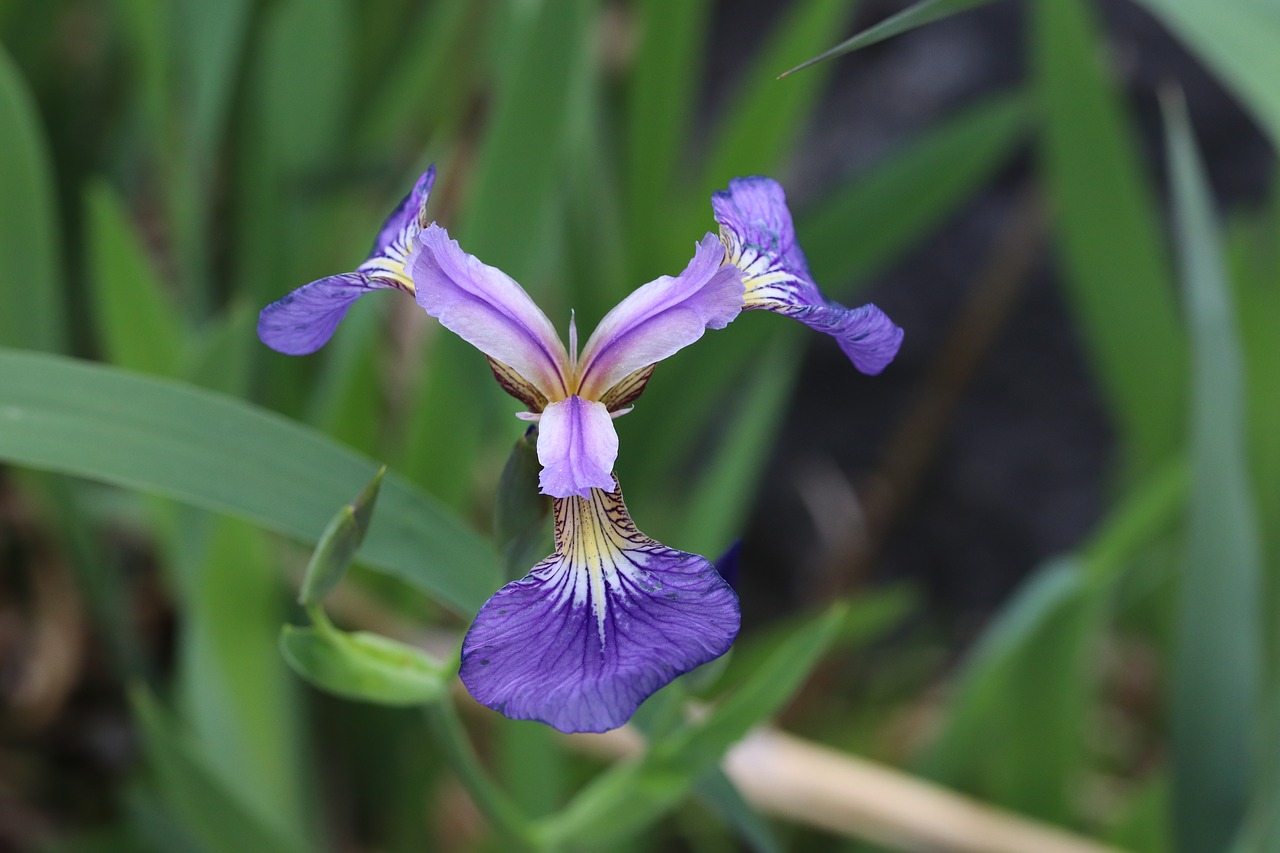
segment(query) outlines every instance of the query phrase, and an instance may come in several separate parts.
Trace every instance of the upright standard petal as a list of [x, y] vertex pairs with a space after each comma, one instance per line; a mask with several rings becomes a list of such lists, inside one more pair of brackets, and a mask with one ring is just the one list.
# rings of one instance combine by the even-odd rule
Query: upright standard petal
[[551, 323], [520, 285], [497, 268], [486, 265], [460, 249], [443, 228], [432, 223], [419, 234], [420, 249], [412, 255], [411, 275], [415, 283], [417, 303], [446, 327], [525, 380], [550, 400], [564, 399], [569, 393], [569, 358], [563, 344]]
[[264, 308], [260, 314], [258, 333], [261, 340], [273, 349], [289, 355], [305, 355], [316, 351], [328, 341], [352, 304], [364, 294], [377, 289], [399, 289], [413, 294], [414, 286], [404, 267], [417, 234], [425, 223], [425, 211], [435, 176], [434, 164], [420, 177], [412, 190], [384, 222], [375, 240], [369, 256], [354, 272], [331, 276], [309, 283]]
[[614, 484], [612, 469], [618, 453], [618, 437], [605, 404], [575, 396], [547, 405], [540, 417], [537, 443], [538, 459], [543, 467], [540, 476], [540, 486], [543, 493], [559, 498], [574, 496], [587, 497], [592, 489], [611, 489]]
[[617, 384], [638, 371], [666, 358], [700, 338], [706, 329], [721, 329], [734, 319], [742, 309], [744, 293], [741, 276], [735, 267], [723, 263], [724, 254], [715, 235], [708, 234], [697, 246], [695, 256], [679, 276], [664, 276], [637, 289], [604, 317], [585, 345], [579, 365], [579, 393], [590, 399], [600, 399]]
[[786, 303], [795, 301], [814, 302], [821, 299], [817, 288], [812, 282], [806, 259], [798, 244], [791, 216], [782, 187], [771, 178], [754, 176], [730, 180], [728, 190], [713, 192], [712, 201], [715, 218], [721, 227], [721, 239], [727, 251], [727, 260], [742, 270], [746, 289], [746, 307], [754, 307], [773, 298]]
[[758, 176], [731, 180], [727, 191], [713, 193], [713, 210], [720, 225], [727, 261], [742, 270], [746, 289], [744, 308], [768, 310], [791, 317], [833, 337], [860, 372], [878, 374], [897, 354], [904, 332], [877, 307], [870, 304], [851, 309], [826, 299], [812, 280], [804, 254], [797, 243], [792, 218], [781, 186], [774, 180]]
[[429, 223], [424, 213], [436, 176], [435, 167], [433, 163], [419, 178], [414, 187], [384, 222], [372, 246], [369, 258], [400, 252], [406, 258], [413, 245], [417, 233]]
[[460, 676], [475, 699], [510, 718], [538, 720], [564, 732], [601, 732], [623, 725], [646, 698], [678, 676], [725, 653], [732, 643], [741, 624], [737, 596], [705, 558], [666, 547], [636, 530], [615, 484], [612, 491], [593, 490], [588, 497], [555, 500], [556, 550], [524, 578], [503, 587], [482, 607], [463, 642]]
[[269, 347], [287, 355], [306, 355], [314, 352], [327, 343], [352, 304], [360, 297], [372, 290], [396, 287], [393, 283], [358, 273], [347, 273], [328, 277], [309, 283], [262, 309], [257, 328], [259, 338]]

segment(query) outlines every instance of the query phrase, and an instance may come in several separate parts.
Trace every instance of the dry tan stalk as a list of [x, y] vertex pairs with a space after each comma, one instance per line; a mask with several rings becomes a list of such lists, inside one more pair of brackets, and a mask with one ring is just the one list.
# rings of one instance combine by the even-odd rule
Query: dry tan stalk
[[[903, 851], [937, 853], [1121, 853], [1117, 849], [976, 801], [899, 770], [836, 751], [768, 727], [755, 730], [730, 750], [721, 766], [749, 803], [765, 813], [845, 836], [865, 840]], [[617, 759], [635, 756], [643, 750], [643, 739], [628, 726], [602, 735], [575, 735], [568, 738], [575, 747], [604, 758]]]

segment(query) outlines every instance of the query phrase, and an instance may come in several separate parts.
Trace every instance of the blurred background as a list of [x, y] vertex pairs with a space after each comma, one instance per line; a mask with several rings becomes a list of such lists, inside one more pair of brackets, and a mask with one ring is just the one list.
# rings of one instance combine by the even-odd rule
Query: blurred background
[[[635, 286], [683, 268], [697, 239], [714, 228], [709, 195], [737, 175], [768, 174], [783, 182], [816, 280], [834, 300], [878, 303], [907, 333], [899, 358], [879, 377], [859, 375], [830, 339], [756, 311], [663, 364], [620, 430], [619, 476], [640, 529], [671, 546], [715, 557], [740, 538], [743, 633], [724, 670], [688, 688], [709, 698], [744, 682], [785, 633], [836, 600], [850, 605], [835, 640], [775, 722], [827, 749], [872, 760], [1111, 848], [1138, 851], [1280, 850], [1280, 523], [1280, 202], [1272, 173], [1280, 116], [1280, 10], [1267, 0], [870, 0], [386, 2], [339, 0], [0, 0], [0, 544], [0, 850], [503, 850], [445, 766], [418, 713], [329, 697], [295, 678], [276, 647], [315, 535], [383, 460], [404, 484], [374, 518], [408, 531], [358, 564], [327, 604], [336, 623], [424, 645], [448, 657], [479, 602], [509, 573], [488, 544], [502, 464], [523, 427], [480, 356], [395, 294], [363, 299], [320, 354], [289, 359], [256, 341], [257, 310], [303, 283], [359, 264], [379, 223], [430, 162], [440, 170], [429, 212], [471, 253], [513, 275], [564, 332], [572, 308], [584, 332]], [[855, 826], [838, 833], [803, 820], [749, 817], [703, 795], [603, 850], [923, 850]], [[604, 765], [541, 727], [463, 708], [484, 759], [529, 814], [552, 813]], [[778, 75], [859, 33], [856, 49], [779, 79]]]

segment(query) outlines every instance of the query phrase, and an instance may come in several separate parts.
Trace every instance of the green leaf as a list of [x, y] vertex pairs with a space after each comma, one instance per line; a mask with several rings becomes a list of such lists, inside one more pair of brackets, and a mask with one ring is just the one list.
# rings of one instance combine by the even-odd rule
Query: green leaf
[[685, 726], [657, 742], [637, 761], [620, 765], [596, 778], [561, 812], [542, 822], [537, 829], [538, 837], [552, 847], [587, 844], [598, 848], [639, 831], [679, 802], [697, 779], [715, 768], [727, 749], [747, 734], [749, 730], [777, 712], [805, 680], [835, 638], [846, 614], [846, 607], [838, 605], [810, 621], [779, 644], [755, 673], [700, 721]]
[[276, 827], [266, 824], [243, 801], [237, 789], [230, 788], [207, 765], [204, 758], [150, 694], [139, 688], [130, 693], [134, 716], [145, 747], [149, 767], [154, 774], [158, 793], [168, 809], [184, 828], [212, 851], [262, 851], [266, 853], [299, 853], [309, 848], [301, 839], [291, 838]]
[[1171, 717], [1174, 774], [1172, 798], [1176, 837], [1180, 851], [1215, 851], [1241, 830], [1255, 773], [1262, 670], [1262, 594], [1260, 534], [1249, 481], [1243, 358], [1208, 185], [1182, 102], [1175, 93], [1167, 93], [1163, 100], [1179, 269], [1185, 291], [1191, 343], [1191, 457], [1192, 477], [1187, 550], [1175, 640]]
[[785, 77], [795, 72], [813, 65], [880, 42], [911, 30], [948, 17], [976, 6], [983, 5], [992, 0], [923, 0], [844, 41], [832, 48], [782, 73], [779, 77]]
[[359, 145], [380, 158], [401, 138], [420, 140], [432, 138], [442, 125], [451, 125], [461, 119], [474, 88], [474, 78], [485, 71], [486, 65], [474, 59], [483, 52], [483, 38], [488, 28], [489, 3], [434, 3], [407, 21], [399, 19], [392, 47], [402, 44], [415, 46], [412, 50], [389, 50], [390, 67], [368, 86], [357, 87], [369, 98], [353, 129]]
[[1059, 823], [1069, 823], [1074, 807], [1069, 793], [1083, 766], [1087, 713], [1093, 692], [1094, 670], [1089, 652], [1098, 627], [1099, 597], [1088, 593], [1079, 561], [1071, 558], [1048, 562], [1024, 582], [966, 659], [945, 728], [930, 749], [921, 768], [926, 775], [990, 801]]
[[[899, 586], [845, 600], [846, 613], [833, 643], [839, 649], [857, 649], [865, 647], [875, 639], [903, 620], [919, 603], [915, 594], [908, 588]], [[737, 641], [726, 665], [721, 683], [732, 689], [738, 685], [747, 683], [765, 664], [775, 649], [794, 633], [803, 629], [811, 617], [805, 616], [793, 616]]]
[[831, 288], [862, 279], [894, 258], [973, 194], [1010, 155], [1027, 129], [1028, 99], [1020, 92], [990, 96], [943, 120], [816, 204], [799, 215], [797, 227], [816, 280]]
[[549, 212], [568, 137], [571, 97], [580, 56], [587, 50], [595, 5], [588, 0], [521, 2], [505, 1], [507, 28], [498, 45], [498, 75], [495, 98], [458, 234], [467, 251], [515, 276], [536, 297], [546, 293], [532, 277], [536, 262], [547, 251], [543, 229], [537, 226]]
[[[753, 61], [726, 114], [719, 124], [698, 191], [705, 191], [706, 181], [716, 188], [722, 187], [735, 176], [773, 172], [793, 148], [792, 144], [803, 129], [805, 120], [816, 104], [827, 74], [816, 74], [783, 83], [776, 80], [773, 69], [808, 53], [824, 42], [832, 31], [840, 29], [850, 17], [853, 4], [845, 0], [808, 0], [788, 8], [769, 42]], [[694, 229], [685, 233], [700, 234]]]
[[185, 319], [177, 313], [133, 228], [123, 204], [108, 184], [98, 180], [89, 186], [86, 203], [88, 219], [90, 264], [99, 337], [108, 360], [120, 367], [158, 375], [177, 376], [184, 362]]
[[275, 632], [284, 615], [285, 594], [264, 534], [238, 519], [215, 516], [155, 500], [151, 503], [158, 518], [152, 529], [165, 530], [164, 548], [178, 588], [179, 630], [178, 655], [179, 709], [192, 737], [192, 747], [199, 750], [210, 770], [219, 774], [224, 784], [238, 793], [263, 822], [277, 826], [292, 836], [305, 837], [308, 824], [300, 735], [295, 723], [299, 713], [297, 689], [274, 652]]
[[646, 258], [654, 244], [666, 239], [662, 234], [667, 226], [665, 208], [676, 193], [698, 91], [689, 81], [700, 79], [711, 3], [706, 0], [645, 0], [637, 5], [639, 40], [635, 62], [630, 75], [626, 111], [627, 148], [625, 153], [626, 231], [633, 254], [629, 266], [642, 276], [647, 268]]
[[746, 515], [754, 498], [764, 459], [784, 413], [799, 365], [799, 336], [792, 331], [785, 339], [776, 342], [761, 354], [748, 373], [740, 407], [721, 435], [705, 471], [699, 479], [689, 500], [679, 541], [686, 547], [698, 552], [719, 550], [741, 535]]
[[247, 394], [254, 351], [260, 347], [255, 332], [259, 311], [258, 307], [243, 302], [229, 307], [224, 314], [205, 324], [195, 340], [187, 343], [187, 352], [181, 377], [201, 387], [233, 396], [243, 396]]
[[279, 641], [281, 652], [297, 674], [315, 686], [333, 694], [360, 701], [393, 706], [414, 706], [436, 701], [447, 696], [448, 683], [452, 676], [442, 665], [414, 647], [368, 632], [346, 633], [326, 624], [312, 628], [301, 628], [290, 625], [283, 626]]
[[[0, 458], [17, 464], [67, 473], [167, 496], [203, 508], [235, 514], [264, 526], [314, 543], [333, 511], [376, 472], [375, 464], [311, 430], [234, 399], [165, 380], [153, 379], [63, 358], [0, 350]], [[388, 476], [381, 494], [379, 519], [360, 554], [363, 562], [404, 579], [466, 616], [474, 613], [498, 584], [497, 559], [485, 542], [437, 503], [395, 476]]]
[[1280, 8], [1267, 0], [1139, 0], [1148, 10], [1159, 18], [1224, 82], [1270, 136], [1274, 145], [1280, 145], [1280, 91], [1274, 83], [1280, 76], [1280, 52], [1275, 48], [1280, 41]]
[[1187, 350], [1175, 306], [1171, 275], [1162, 244], [1159, 219], [1120, 98], [1100, 66], [1100, 42], [1085, 0], [1041, 0], [1032, 5], [1032, 46], [1044, 123], [1041, 155], [1068, 286], [1067, 292], [1104, 393], [1127, 446], [1131, 468], [1147, 470], [1173, 454], [1182, 444]]
[[[261, 305], [280, 297], [285, 289], [355, 266], [321, 267], [329, 243], [345, 244], [346, 240], [326, 240], [325, 230], [334, 188], [321, 180], [339, 146], [351, 131], [348, 110], [350, 8], [344, 0], [281, 0], [263, 6], [248, 61], [244, 117], [236, 126], [238, 141], [247, 154], [240, 159], [237, 191], [232, 195], [237, 251], [236, 281], [241, 291]], [[360, 247], [364, 251], [386, 212], [369, 222]]]
[[148, 13], [163, 17], [170, 27], [168, 44], [175, 45], [174, 82], [169, 107], [173, 111], [176, 142], [164, 151], [171, 159], [166, 183], [167, 203], [185, 304], [191, 317], [200, 318], [212, 302], [210, 221], [213, 213], [214, 185], [220, 160], [219, 156], [238, 75], [244, 65], [243, 52], [255, 4], [248, 0], [224, 0], [215, 4], [197, 0], [182, 0], [171, 5], [153, 0]]
[[331, 520], [322, 534], [305, 573], [298, 597], [298, 603], [305, 607], [318, 604], [340, 581], [363, 542], [371, 521], [380, 487], [386, 470], [384, 465], [351, 504], [343, 506]]
[[710, 772], [696, 782], [694, 788], [699, 798], [738, 835], [747, 848], [757, 853], [780, 853], [784, 849], [770, 825], [747, 803], [733, 783], [723, 772], [717, 769]]
[[54, 177], [48, 150], [32, 98], [16, 66], [0, 45], [0, 166], [0, 299], [0, 345], [55, 351], [64, 347], [64, 310], [62, 289], [61, 242], [55, 206]]
[[507, 459], [500, 478], [495, 503], [494, 535], [510, 580], [522, 577], [537, 562], [553, 550], [550, 522], [551, 500], [540, 492], [539, 479], [541, 467], [537, 457], [536, 432], [526, 432], [517, 441]]

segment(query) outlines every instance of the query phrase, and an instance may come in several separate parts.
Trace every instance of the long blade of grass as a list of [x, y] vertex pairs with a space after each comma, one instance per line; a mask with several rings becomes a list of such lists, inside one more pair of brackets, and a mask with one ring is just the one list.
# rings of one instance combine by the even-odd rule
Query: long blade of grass
[[1160, 237], [1159, 220], [1119, 98], [1099, 65], [1097, 29], [1083, 0], [1043, 0], [1032, 5], [1032, 43], [1043, 125], [1042, 156], [1069, 298], [1106, 398], [1127, 445], [1132, 468], [1145, 471], [1174, 453], [1182, 442], [1186, 347], [1175, 307], [1171, 275]]
[[[261, 305], [308, 281], [349, 267], [326, 268], [316, 263], [327, 257], [326, 248], [347, 241], [329, 238], [332, 190], [322, 179], [349, 130], [347, 79], [350, 62], [348, 40], [351, 12], [345, 0], [283, 0], [265, 7], [246, 65], [245, 115], [237, 129], [237, 141], [246, 153], [239, 161], [238, 187], [232, 197], [237, 249], [235, 277], [240, 290]], [[384, 212], [373, 215], [359, 241], [361, 250], [366, 249]], [[300, 281], [290, 282], [289, 275], [301, 275]]]
[[182, 830], [210, 850], [223, 851], [263, 851], [267, 853], [299, 853], [310, 848], [300, 838], [292, 837], [278, 826], [263, 821], [243, 799], [239, 789], [227, 785], [171, 717], [149, 693], [136, 689], [132, 696], [134, 715], [140, 731], [159, 797]]
[[1063, 822], [1071, 817], [1070, 783], [1083, 770], [1087, 713], [1092, 704], [1096, 676], [1089, 653], [1116, 585], [1140, 553], [1174, 529], [1185, 507], [1188, 491], [1187, 467], [1181, 460], [1172, 460], [1141, 482], [1117, 505], [1078, 556], [1047, 562], [1028, 579], [990, 625], [965, 660], [946, 725], [926, 756], [922, 767], [930, 775], [979, 794], [988, 799]]
[[[777, 81], [772, 70], [808, 53], [847, 23], [854, 5], [846, 0], [808, 0], [788, 10], [770, 41], [753, 61], [727, 113], [721, 120], [697, 190], [704, 191], [708, 183], [717, 189], [736, 176], [776, 171], [802, 129], [806, 118], [815, 106], [827, 77], [826, 72], [784, 82]], [[685, 233], [699, 234], [694, 230]]]
[[468, 252], [510, 273], [538, 298], [538, 282], [530, 279], [536, 261], [546, 257], [544, 222], [551, 198], [556, 192], [567, 140], [575, 72], [586, 49], [595, 5], [588, 0], [506, 2], [508, 26], [498, 45], [498, 75], [494, 103], [465, 210], [457, 232]]
[[99, 337], [109, 362], [124, 368], [159, 375], [176, 376], [184, 361], [184, 334], [186, 321], [175, 309], [132, 227], [123, 204], [108, 184], [99, 182], [91, 185], [87, 192], [90, 267]]
[[195, 749], [228, 789], [234, 789], [264, 824], [276, 826], [292, 837], [307, 837], [309, 829], [304, 806], [303, 771], [297, 722], [300, 711], [296, 687], [276, 649], [279, 626], [285, 617], [283, 589], [263, 533], [237, 518], [215, 517], [168, 505], [180, 521], [170, 525], [169, 560], [180, 580], [179, 705]]
[[[207, 509], [230, 513], [309, 542], [316, 541], [334, 510], [371, 478], [379, 466], [313, 431], [243, 402], [169, 381], [151, 379], [63, 358], [0, 350], [0, 458], [21, 465], [67, 473], [166, 496]], [[378, 515], [361, 552], [364, 563], [403, 578], [464, 615], [473, 613], [498, 584], [498, 559], [485, 542], [437, 503], [396, 476], [389, 476], [383, 488]]]
[[800, 216], [798, 225], [814, 276], [838, 294], [841, 283], [860, 280], [893, 259], [924, 232], [974, 193], [1009, 157], [1027, 129], [1029, 113], [1026, 97], [1020, 92], [993, 95], [946, 119], [853, 182], [836, 190]]
[[[1280, 434], [1280, 394], [1276, 394], [1276, 377], [1280, 375], [1280, 340], [1273, 332], [1280, 324], [1280, 196], [1280, 192], [1273, 187], [1271, 203], [1261, 217], [1237, 220], [1232, 234], [1230, 271], [1233, 284], [1247, 379], [1251, 467], [1258, 519], [1280, 518], [1280, 444], [1274, 438]], [[1280, 525], [1263, 525], [1261, 531], [1265, 570], [1264, 623], [1267, 664], [1265, 669], [1267, 706], [1261, 757], [1262, 773], [1252, 807], [1245, 850], [1280, 849]]]
[[932, 747], [922, 768], [928, 776], [1002, 805], [1055, 822], [1069, 823], [1072, 807], [1068, 793], [1083, 764], [1083, 739], [1091, 696], [1089, 646], [1097, 626], [1097, 597], [1087, 595], [1078, 561], [1070, 559], [1048, 563], [1031, 576], [973, 649], [943, 735]]
[[1179, 850], [1214, 851], [1240, 831], [1255, 778], [1262, 658], [1261, 597], [1261, 548], [1248, 471], [1245, 382], [1240, 343], [1207, 181], [1182, 102], [1170, 93], [1163, 100], [1180, 274], [1184, 286], [1191, 343], [1191, 445], [1192, 479], [1187, 551], [1175, 637], [1171, 719], [1173, 751], [1173, 815]]
[[793, 334], [782, 336], [757, 359], [748, 375], [750, 379], [743, 391], [741, 405], [717, 443], [706, 469], [698, 480], [690, 498], [678, 541], [685, 547], [700, 553], [718, 553], [741, 534], [769, 448], [782, 417], [800, 361], [798, 329]]
[[689, 82], [699, 79], [711, 4], [703, 0], [646, 0], [638, 5], [639, 42], [635, 64], [630, 74], [626, 120], [625, 185], [627, 232], [632, 253], [629, 266], [640, 276], [647, 271], [647, 256], [666, 227], [666, 209], [675, 191], [699, 89]]
[[0, 48], [0, 165], [0, 296], [0, 345], [55, 351], [63, 348], [65, 334], [59, 225], [56, 217], [53, 170], [32, 98], [16, 66], [2, 46]]
[[214, 183], [227, 120], [249, 30], [254, 4], [248, 0], [228, 0], [216, 3], [186, 0], [170, 5], [153, 0], [149, 14], [163, 17], [170, 25], [169, 44], [174, 45], [174, 86], [170, 107], [177, 117], [170, 125], [179, 129], [176, 134], [179, 143], [166, 153], [172, 157], [166, 182], [168, 207], [184, 299], [191, 316], [199, 319], [212, 303], [212, 251], [210, 222], [213, 213]]
[[780, 78], [822, 62], [880, 42], [916, 28], [938, 21], [974, 7], [988, 3], [992, 0], [921, 0], [921, 1], [842, 42], [834, 47], [779, 74]]
[[1280, 52], [1275, 48], [1280, 41], [1280, 8], [1274, 3], [1251, 0], [1138, 0], [1151, 12], [1159, 18], [1212, 70], [1217, 73], [1270, 136], [1274, 145], [1280, 145], [1280, 89], [1274, 83], [1280, 76]]

